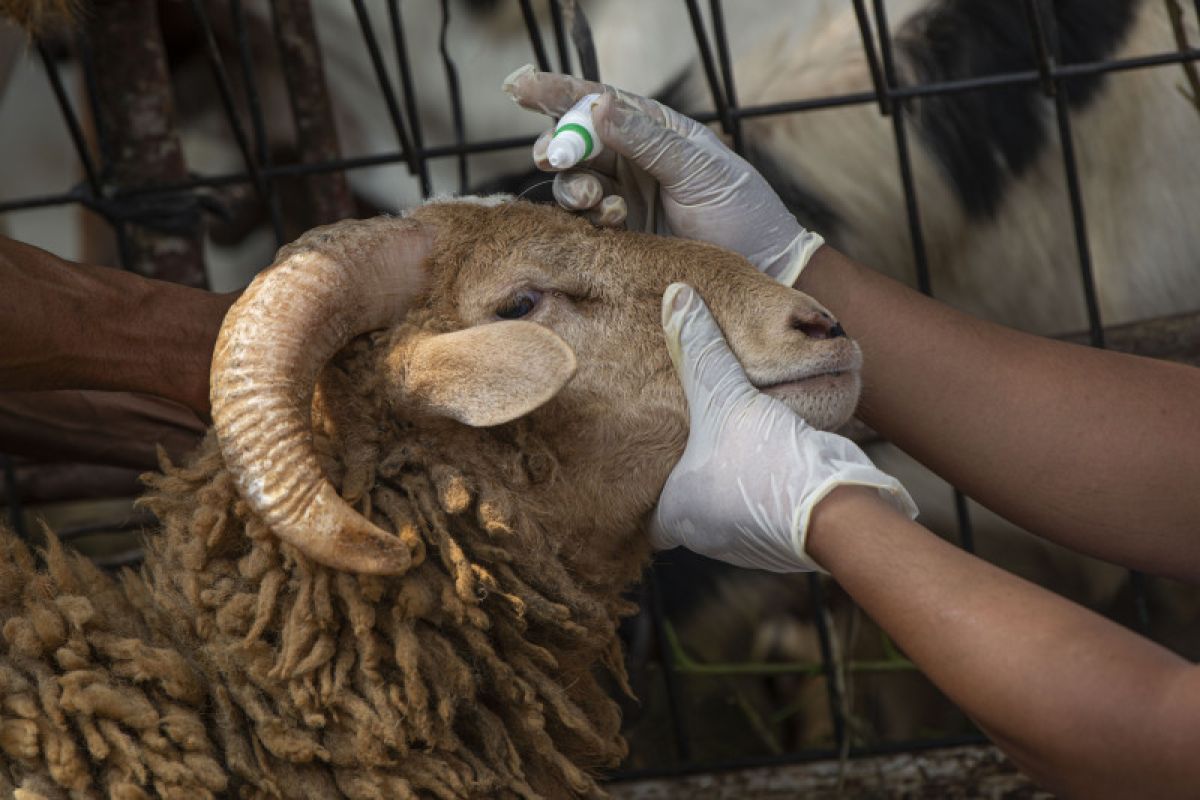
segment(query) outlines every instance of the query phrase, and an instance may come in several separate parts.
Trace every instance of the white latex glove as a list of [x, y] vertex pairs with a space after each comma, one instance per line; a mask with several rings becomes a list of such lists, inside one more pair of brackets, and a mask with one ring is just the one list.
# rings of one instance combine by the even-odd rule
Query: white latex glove
[[[607, 149], [594, 159], [555, 176], [554, 193], [559, 203], [570, 210], [583, 211], [597, 224], [618, 225], [624, 222], [631, 229], [705, 241], [741, 254], [763, 271], [790, 287], [824, 239], [800, 226], [765, 180], [750, 164], [730, 150], [709, 128], [653, 100], [565, 75], [538, 72], [528, 64], [507, 77], [502, 87], [519, 105], [558, 118], [586, 93], [602, 92], [593, 109], [594, 128]], [[534, 162], [540, 169], [554, 171], [544, 154], [553, 130], [545, 132], [534, 145]]]
[[663, 297], [663, 324], [671, 357], [681, 380], [689, 406], [690, 432], [685, 452], [667, 480], [652, 521], [651, 538], [657, 550], [679, 546], [739, 566], [782, 572], [821, 570], [804, 551], [809, 521], [815, 505], [839, 485], [872, 486], [912, 519], [918, 511], [909, 494], [895, 478], [878, 470], [852, 440], [813, 428], [780, 401], [758, 391], [748, 379], [702, 299], [692, 288], [679, 283], [669, 286]]

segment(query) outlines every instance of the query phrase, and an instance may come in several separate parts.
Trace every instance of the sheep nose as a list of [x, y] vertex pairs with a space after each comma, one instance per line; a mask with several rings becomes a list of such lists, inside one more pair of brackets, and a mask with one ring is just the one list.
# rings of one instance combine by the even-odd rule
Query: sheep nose
[[843, 337], [847, 335], [840, 323], [823, 311], [813, 310], [797, 310], [792, 313], [790, 320], [790, 327], [803, 333], [806, 337], [814, 339], [830, 339]]

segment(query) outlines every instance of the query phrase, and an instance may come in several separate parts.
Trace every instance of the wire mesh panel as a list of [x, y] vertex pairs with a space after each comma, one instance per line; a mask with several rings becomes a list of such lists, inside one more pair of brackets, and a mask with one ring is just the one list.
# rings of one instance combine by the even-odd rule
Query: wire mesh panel
[[[115, 263], [160, 277], [232, 289], [270, 261], [270, 252], [308, 227], [345, 216], [399, 211], [433, 194], [503, 189], [546, 198], [545, 178], [529, 176], [528, 148], [547, 121], [519, 111], [498, 91], [503, 75], [525, 62], [595, 77], [662, 99], [711, 124], [768, 177], [798, 217], [848, 253], [966, 309], [1047, 334], [1082, 333], [1088, 343], [1195, 360], [1195, 316], [1163, 316], [1200, 310], [1200, 239], [1187, 186], [1200, 132], [1199, 5], [1174, 2], [848, 2], [667, 3], [471, 0], [308, 2], [301, 0], [190, 0], [189, 4], [130, 2], [124, 24], [60, 33], [34, 43], [20, 78], [53, 103], [60, 137], [76, 166], [77, 183], [0, 196], [0, 220], [9, 232], [73, 257]], [[982, 738], [836, 586], [815, 574], [797, 579], [738, 572], [677, 552], [661, 558], [642, 588], [642, 614], [626, 623], [630, 666], [641, 701], [626, 708], [632, 751], [625, 776], [940, 746]], [[1168, 583], [1113, 571], [1029, 541], [860, 430], [854, 434], [919, 497], [927, 525], [964, 546], [1139, 628], [1189, 657], [1200, 657], [1200, 641], [1187, 633], [1195, 598]], [[142, 169], [115, 84], [124, 79], [165, 83], [168, 74], [175, 90], [162, 93], [155, 117], [178, 157]], [[135, 33], [164, 45], [114, 76], [107, 52]], [[47, 228], [77, 230], [74, 247], [24, 224], [23, 214], [58, 208]], [[0, 100], [0, 128], [15, 130], [26, 112], [10, 92]], [[21, 493], [11, 464], [5, 460], [6, 504], [19, 517]], [[1132, 213], [1140, 235], [1113, 233]]]

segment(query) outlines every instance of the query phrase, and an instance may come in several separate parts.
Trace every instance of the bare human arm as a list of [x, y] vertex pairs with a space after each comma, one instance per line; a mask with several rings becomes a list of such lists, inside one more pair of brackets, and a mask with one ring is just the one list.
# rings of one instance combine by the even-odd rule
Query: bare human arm
[[880, 499], [877, 491], [841, 486], [817, 505], [808, 531], [807, 550], [889, 634], [926, 675], [981, 726], [1031, 777], [1067, 797], [1192, 797], [1200, 783], [1200, 761], [1194, 757], [1200, 738], [1200, 668], [1118, 625], [966, 553], [936, 537]]
[[682, 546], [727, 561], [781, 572], [824, 567], [899, 644], [917, 665], [1034, 778], [1069, 797], [1186, 797], [1200, 785], [1200, 761], [1193, 756], [1200, 737], [1200, 668], [1123, 628], [950, 545], [911, 520], [916, 511], [901, 487], [873, 468], [866, 456], [844, 437], [812, 429], [791, 407], [755, 389], [703, 303], [688, 289], [671, 286], [664, 296], [663, 329], [688, 402], [691, 429], [684, 455], [666, 482], [650, 527], [656, 546]]
[[1033, 532], [1071, 548], [1152, 573], [1200, 581], [1200, 369], [1060, 342], [1011, 330], [955, 311], [856, 263], [827, 246], [818, 250], [795, 285], [827, 305], [864, 349], [864, 393], [858, 412], [864, 421], [982, 504]]
[[208, 412], [208, 375], [213, 343], [232, 295], [220, 295], [144, 278], [120, 270], [68, 262], [38, 248], [0, 236], [0, 451], [40, 460], [72, 460], [149, 469], [156, 467], [155, 445], [162, 444], [176, 457], [190, 449], [203, 433]]
[[208, 411], [208, 375], [212, 349], [224, 313], [235, 298], [148, 279], [115, 269], [71, 263], [38, 248], [0, 236], [0, 368], [0, 390], [90, 389], [139, 392], [173, 400], [206, 418]]

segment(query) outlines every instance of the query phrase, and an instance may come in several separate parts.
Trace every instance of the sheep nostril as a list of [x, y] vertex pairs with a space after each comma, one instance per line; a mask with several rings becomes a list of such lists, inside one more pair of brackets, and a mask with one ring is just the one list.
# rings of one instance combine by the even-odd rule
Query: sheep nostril
[[809, 338], [816, 339], [827, 339], [847, 336], [841, 325], [828, 315], [819, 312], [808, 314], [793, 314], [791, 321], [791, 328], [799, 331]]

